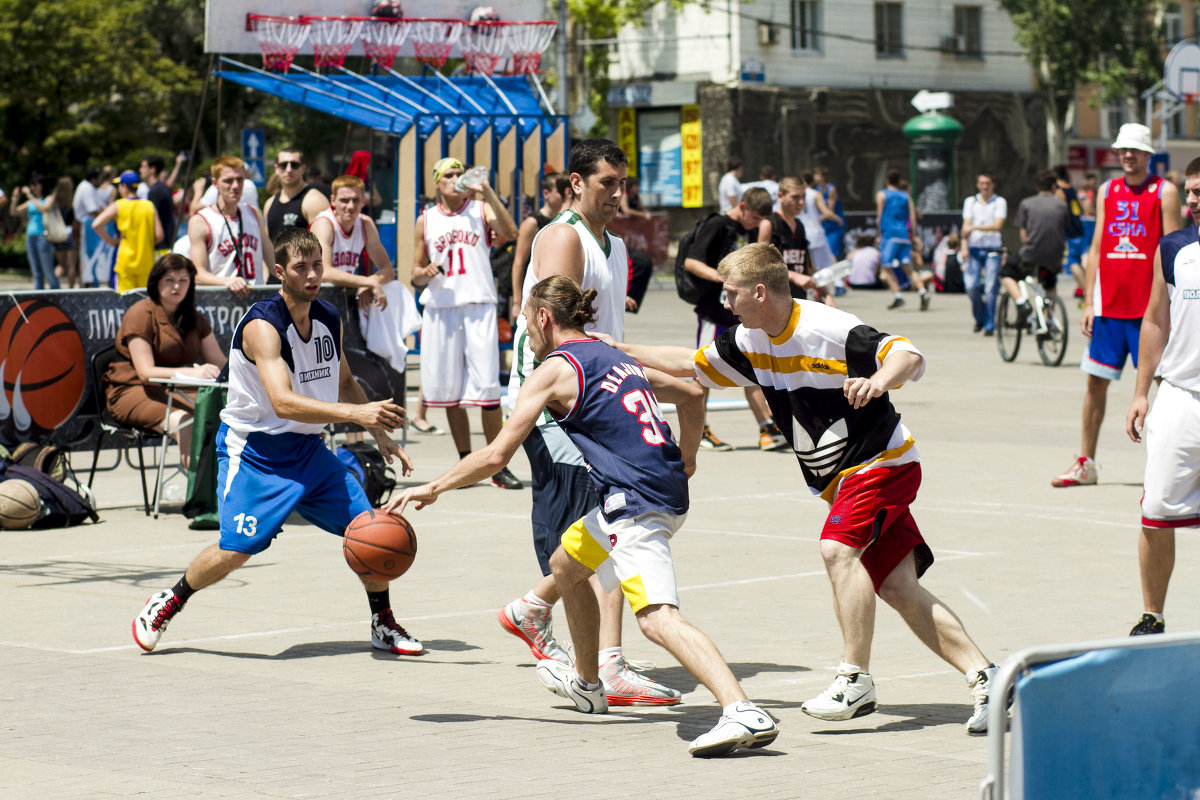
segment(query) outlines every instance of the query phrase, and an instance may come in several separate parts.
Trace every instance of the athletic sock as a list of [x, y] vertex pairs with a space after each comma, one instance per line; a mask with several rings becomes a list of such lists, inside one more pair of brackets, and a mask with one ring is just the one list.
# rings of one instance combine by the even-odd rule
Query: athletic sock
[[470, 454], [471, 453], [470, 449], [465, 451], [458, 451], [458, 453], [460, 460], [464, 458]]
[[615, 657], [622, 657], [622, 646], [617, 646], [615, 647], [605, 648], [599, 651], [598, 656], [598, 664], [603, 664]]
[[196, 590], [190, 586], [186, 580], [186, 573], [171, 590], [179, 602], [181, 606], [186, 603], [189, 598], [194, 594]]
[[851, 675], [857, 673], [866, 673], [863, 669], [857, 665], [842, 661], [837, 668], [837, 673], [840, 675]]
[[390, 609], [390, 598], [389, 589], [385, 589], [377, 592], [368, 591], [366, 592], [372, 614], [378, 614]]
[[1164, 622], [1164, 616], [1162, 613], [1148, 612], [1143, 612], [1151, 614], [1157, 622]]
[[521, 599], [525, 603], [528, 605], [534, 605], [549, 608], [552, 604], [549, 603], [530, 591], [525, 594]]
[[600, 688], [601, 684], [599, 681], [592, 683], [585, 681], [577, 675], [576, 678], [576, 682], [584, 691], [594, 691]]
[[760, 430], [764, 431], [768, 429], [774, 425], [773, 417], [767, 417], [760, 425]]

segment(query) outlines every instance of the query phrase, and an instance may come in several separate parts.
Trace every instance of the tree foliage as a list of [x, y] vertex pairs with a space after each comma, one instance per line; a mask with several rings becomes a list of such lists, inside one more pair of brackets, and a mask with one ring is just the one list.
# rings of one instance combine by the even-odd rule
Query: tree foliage
[[1137, 96], [1161, 78], [1162, 60], [1160, 13], [1154, 13], [1154, 5], [1140, 0], [999, 0], [1000, 6], [1011, 15], [1016, 31], [1016, 39], [1034, 70], [1038, 90], [1047, 106], [1050, 160], [1061, 160], [1064, 154], [1064, 127], [1073, 114], [1077, 88], [1084, 84], [1093, 83], [1099, 86], [1101, 102], [1124, 100], [1136, 106]]

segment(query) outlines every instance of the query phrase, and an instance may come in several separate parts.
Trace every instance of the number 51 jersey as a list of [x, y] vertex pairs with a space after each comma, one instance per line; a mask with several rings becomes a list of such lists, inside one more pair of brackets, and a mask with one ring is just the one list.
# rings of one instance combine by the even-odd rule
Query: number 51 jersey
[[277, 417], [263, 385], [257, 366], [243, 353], [243, 333], [246, 325], [253, 320], [264, 320], [274, 328], [280, 337], [281, 356], [287, 367], [292, 390], [307, 397], [327, 402], [337, 402], [339, 397], [341, 351], [340, 320], [335, 307], [321, 299], [314, 300], [310, 308], [311, 331], [307, 339], [302, 338], [296, 328], [283, 296], [278, 294], [252, 306], [237, 326], [230, 346], [228, 402], [220, 417], [229, 428], [244, 436], [257, 432], [272, 434], [286, 433], [319, 434], [325, 426], [321, 423], [306, 423]]
[[642, 366], [621, 351], [595, 339], [568, 340], [546, 358], [564, 358], [578, 374], [578, 393], [573, 407], [557, 421], [583, 455], [591, 479], [597, 487], [606, 519], [611, 521], [653, 511], [675, 514], [686, 514], [689, 504], [687, 482], [680, 451], [664, 418]]

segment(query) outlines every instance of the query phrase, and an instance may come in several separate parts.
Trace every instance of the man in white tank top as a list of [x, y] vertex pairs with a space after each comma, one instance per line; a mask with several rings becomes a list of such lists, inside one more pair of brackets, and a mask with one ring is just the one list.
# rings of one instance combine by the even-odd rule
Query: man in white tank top
[[[563, 212], [536, 236], [522, 294], [522, 308], [534, 284], [558, 273], [574, 280], [583, 290], [596, 289], [596, 322], [586, 330], [605, 333], [618, 340], [622, 339], [629, 265], [625, 244], [604, 227], [618, 215], [626, 181], [628, 159], [618, 146], [604, 138], [577, 141], [570, 150], [568, 168], [574, 200], [570, 209]], [[544, 578], [523, 597], [515, 600], [499, 612], [501, 627], [525, 641], [536, 658], [569, 662], [568, 654], [553, 638], [550, 608], [562, 597], [550, 571], [549, 560], [564, 532], [599, 504], [582, 456], [558, 425], [552, 422], [536, 426], [523, 442], [531, 466], [533, 503], [531, 515], [535, 550]], [[600, 648], [600, 673], [609, 702], [614, 705], [671, 705], [679, 702], [680, 693], [628, 669], [621, 651], [622, 593], [609, 594], [596, 587], [601, 613]], [[535, 365], [527, 330], [527, 319], [519, 316], [514, 341], [514, 373], [509, 386], [509, 404], [514, 406], [520, 383], [529, 377]]]
[[[1127, 418], [1127, 433], [1135, 443], [1145, 437], [1146, 461], [1141, 509], [1142, 525], [1138, 551], [1144, 613], [1130, 635], [1162, 633], [1165, 629], [1163, 614], [1168, 587], [1175, 562], [1175, 529], [1200, 527], [1200, 471], [1194, 457], [1200, 442], [1200, 306], [1200, 230], [1193, 224], [1163, 236], [1155, 252], [1150, 296], [1140, 329], [1135, 394]], [[1186, 166], [1184, 194], [1193, 221], [1200, 220], [1200, 157]], [[1150, 388], [1156, 376], [1161, 378], [1152, 410], [1148, 414]]]
[[[450, 431], [460, 458], [470, 452], [470, 428], [466, 408], [479, 407], [486, 441], [493, 442], [503, 423], [500, 403], [497, 295], [489, 255], [493, 240], [514, 240], [518, 230], [506, 208], [486, 179], [476, 186], [460, 189], [456, 183], [466, 167], [455, 158], [442, 158], [432, 168], [439, 201], [419, 215], [414, 231], [413, 286], [425, 288], [419, 299], [424, 308], [421, 338], [421, 394], [426, 407], [445, 408]], [[505, 467], [491, 479], [499, 488], [520, 489], [524, 486]]]
[[[405, 475], [411, 474], [412, 462], [388, 434], [404, 424], [405, 411], [390, 398], [369, 403], [342, 356], [341, 322], [336, 307], [318, 298], [323, 272], [320, 242], [305, 228], [288, 228], [278, 239], [282, 263], [275, 273], [281, 282], [280, 292], [253, 305], [237, 327], [230, 347], [229, 398], [217, 436], [220, 541], [200, 552], [174, 587], [153, 595], [133, 623], [134, 640], [146, 652], [154, 649], [167, 625], [195, 592], [214, 584], [268, 548], [294, 510], [321, 529], [339, 536], [356, 516], [372, 508], [361, 485], [325, 444], [320, 432], [327, 423], [344, 422], [360, 425], [372, 436], [387, 462], [399, 457]], [[424, 648], [394, 620], [387, 581], [362, 579], [372, 613], [371, 646], [397, 654], [420, 655]]]
[[321, 243], [324, 269], [324, 280], [334, 285], [355, 288], [362, 308], [372, 303], [383, 309], [387, 301], [382, 286], [394, 279], [393, 266], [380, 240], [378, 229], [372, 219], [361, 214], [365, 198], [365, 187], [361, 179], [350, 175], [341, 175], [331, 185], [332, 205], [317, 215], [309, 227]]
[[198, 211], [188, 225], [191, 258], [197, 269], [197, 285], [224, 286], [238, 296], [247, 297], [251, 285], [265, 285], [267, 275], [274, 270], [275, 262], [272, 244], [264, 235], [266, 228], [256, 205], [240, 202], [245, 178], [244, 162], [235, 157], [227, 156], [215, 160], [210, 172], [218, 192], [217, 202]]

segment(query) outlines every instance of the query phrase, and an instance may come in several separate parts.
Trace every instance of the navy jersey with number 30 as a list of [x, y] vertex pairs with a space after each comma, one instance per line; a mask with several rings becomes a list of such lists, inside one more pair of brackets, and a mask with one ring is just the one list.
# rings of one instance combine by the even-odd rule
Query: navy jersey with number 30
[[682, 514], [688, 510], [687, 480], [678, 447], [666, 422], [641, 365], [619, 350], [595, 339], [566, 341], [548, 357], [565, 359], [575, 371], [578, 379], [578, 393], [575, 403], [566, 415], [557, 421], [584, 456], [590, 476], [597, 487], [605, 516], [609, 521], [653, 511]]

